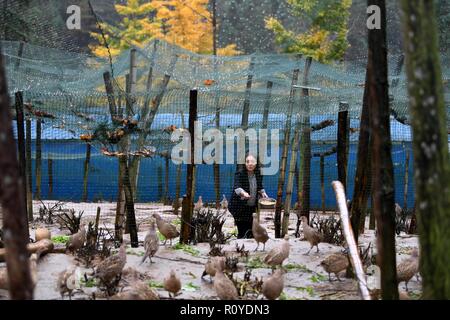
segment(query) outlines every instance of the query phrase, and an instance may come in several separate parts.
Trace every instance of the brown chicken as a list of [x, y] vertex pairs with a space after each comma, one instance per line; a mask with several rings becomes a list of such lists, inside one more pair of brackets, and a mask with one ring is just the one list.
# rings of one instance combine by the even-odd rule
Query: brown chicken
[[407, 291], [408, 291], [408, 289], [407, 285], [413, 276], [419, 272], [419, 254], [417, 249], [413, 249], [411, 256], [403, 260], [397, 267], [397, 281], [398, 283], [405, 282], [405, 286]]
[[157, 292], [153, 289], [149, 287], [149, 285], [145, 282], [140, 281], [133, 284], [129, 290], [121, 292], [113, 296], [110, 300], [159, 300], [159, 296]]
[[238, 298], [238, 293], [236, 288], [233, 283], [223, 272], [223, 268], [220, 266], [216, 264], [216, 272], [214, 282], [214, 288], [219, 299], [224, 300], [237, 300]]
[[284, 288], [283, 270], [279, 269], [278, 269], [269, 277], [265, 280], [262, 286], [262, 292], [265, 297], [269, 300], [276, 300], [281, 294]]
[[308, 225], [307, 217], [302, 215], [301, 219], [303, 226], [303, 232], [306, 239], [309, 243], [310, 243], [311, 247], [307, 253], [305, 254], [308, 255], [312, 248], [315, 246], [317, 247], [317, 252], [319, 252], [319, 248], [318, 245], [322, 240], [323, 242], [323, 234], [318, 231], [317, 229], [313, 228]]
[[172, 245], [172, 239], [173, 239], [179, 236], [180, 234], [176, 228], [176, 226], [167, 222], [163, 220], [159, 214], [155, 213], [154, 212], [153, 216], [156, 220], [156, 223], [159, 231], [165, 238], [164, 245], [166, 244], [167, 240], [170, 240], [170, 245]]
[[290, 246], [289, 241], [289, 236], [286, 234], [284, 238], [284, 241], [279, 245], [270, 250], [264, 260], [265, 263], [273, 267], [275, 267], [278, 265], [282, 265], [285, 259], [289, 257]]
[[326, 257], [321, 263], [321, 265], [328, 274], [329, 276], [329, 281], [332, 282], [330, 274], [334, 273], [338, 280], [339, 281], [341, 281], [338, 275], [341, 271], [346, 270], [349, 265], [349, 263], [347, 255], [339, 253], [335, 253]]
[[75, 269], [74, 267], [70, 267], [59, 274], [57, 282], [57, 288], [61, 295], [61, 298], [64, 299], [64, 295], [67, 293], [69, 297], [69, 300], [71, 300], [73, 290], [75, 289], [76, 285], [76, 280]]
[[224, 270], [226, 266], [226, 258], [224, 257], [218, 256], [216, 257], [210, 257], [205, 265], [205, 269], [201, 277], [203, 279], [205, 275], [209, 275], [210, 277], [211, 283], [212, 281], [212, 277], [216, 276], [217, 266], [216, 268], [217, 264], [221, 270]]
[[120, 278], [124, 267], [126, 263], [127, 259], [126, 252], [126, 245], [122, 244], [120, 248], [118, 253], [105, 259], [97, 266], [95, 274], [104, 284], [109, 284], [114, 280], [119, 277]]
[[171, 297], [171, 293], [172, 294], [174, 298], [181, 289], [181, 282], [179, 278], [173, 270], [172, 269], [168, 278], [164, 279], [164, 289], [169, 292], [169, 297]]
[[80, 225], [79, 230], [78, 232], [70, 236], [68, 241], [66, 245], [66, 250], [73, 252], [78, 250], [82, 248], [83, 245], [86, 240], [86, 234], [85, 225], [84, 224]]
[[265, 243], [268, 241], [269, 237], [266, 229], [259, 224], [257, 213], [253, 213], [252, 231], [253, 235], [254, 238], [257, 243], [257, 246], [254, 251], [257, 251], [258, 248], [260, 243], [263, 243], [263, 251], [265, 251]]
[[159, 239], [157, 235], [156, 230], [155, 221], [151, 221], [150, 225], [150, 229], [147, 234], [144, 240], [144, 245], [145, 253], [144, 255], [141, 263], [145, 262], [148, 256], [149, 260], [150, 258], [150, 263], [152, 263], [152, 258], [158, 250], [159, 246]]

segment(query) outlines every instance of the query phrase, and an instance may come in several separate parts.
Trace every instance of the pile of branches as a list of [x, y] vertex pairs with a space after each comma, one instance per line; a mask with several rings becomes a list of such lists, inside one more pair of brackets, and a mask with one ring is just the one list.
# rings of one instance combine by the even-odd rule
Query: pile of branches
[[396, 215], [395, 222], [395, 231], [398, 236], [402, 231], [408, 234], [413, 234], [417, 233], [417, 222], [413, 220], [414, 213], [414, 209], [403, 209], [402, 207], [402, 211], [400, 215]]
[[36, 220], [43, 222], [47, 224], [53, 224], [53, 219], [57, 212], [63, 211], [62, 207], [64, 206], [64, 203], [60, 201], [56, 202], [52, 207], [50, 204], [46, 205], [45, 204], [42, 200], [40, 200], [42, 204], [43, 205], [39, 207], [39, 218]]
[[73, 234], [77, 233], [79, 231], [81, 219], [83, 214], [84, 214], [84, 211], [80, 211], [76, 214], [74, 209], [69, 209], [68, 212], [64, 212], [58, 215], [58, 220], [61, 227], [62, 228], [66, 228]]
[[110, 233], [109, 229], [100, 227], [101, 228], [96, 227], [93, 222], [89, 222], [87, 231], [86, 236], [86, 244], [80, 249], [78, 253], [78, 257], [83, 261], [86, 267], [90, 267], [94, 258], [98, 257], [102, 260], [110, 256], [111, 254], [111, 250], [115, 245], [114, 237]]
[[323, 242], [329, 243], [337, 245], [341, 245], [344, 241], [344, 236], [342, 232], [340, 219], [336, 219], [334, 215], [329, 216], [331, 217], [321, 219], [315, 214], [311, 220], [311, 225], [315, 228], [319, 230], [324, 236]]
[[213, 243], [214, 244], [225, 244], [232, 236], [224, 233], [222, 229], [226, 219], [225, 217], [225, 213], [218, 212], [214, 209], [210, 208], [203, 208], [200, 210], [196, 210], [191, 221], [192, 226], [191, 229], [191, 240], [194, 244], [199, 243], [205, 242], [209, 242], [211, 247]]

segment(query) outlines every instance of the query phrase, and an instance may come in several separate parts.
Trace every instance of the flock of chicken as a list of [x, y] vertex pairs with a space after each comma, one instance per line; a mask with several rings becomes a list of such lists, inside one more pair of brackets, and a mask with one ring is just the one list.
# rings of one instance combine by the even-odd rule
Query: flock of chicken
[[[289, 256], [290, 249], [289, 236], [285, 235], [284, 240], [270, 250], [264, 258], [264, 262], [274, 270], [278, 267], [263, 283], [261, 293], [268, 299], [277, 299], [281, 294], [284, 288], [284, 276], [285, 272], [281, 266]], [[206, 263], [202, 278], [206, 275], [210, 275], [210, 281], [214, 277], [214, 289], [218, 298], [224, 300], [236, 300], [239, 296], [236, 287], [224, 272], [226, 267], [226, 260], [224, 256], [210, 257]], [[141, 264], [148, 258], [152, 264], [152, 259], [158, 251], [160, 244], [156, 228], [165, 238], [164, 246], [167, 240], [171, 241], [179, 236], [176, 226], [162, 219], [160, 215], [155, 213], [150, 223], [150, 227], [144, 239], [144, 246], [145, 252]], [[127, 259], [125, 245], [123, 243], [118, 253], [107, 258], [97, 265], [94, 274], [102, 283], [107, 284], [121, 277]], [[348, 268], [350, 262], [346, 253], [338, 252], [327, 256], [320, 264], [328, 274], [330, 282], [332, 272], [336, 277], [340, 281], [338, 274]], [[419, 272], [419, 264], [418, 253], [415, 249], [410, 257], [397, 266], [398, 283], [405, 281], [407, 290], [408, 281]], [[143, 282], [135, 282], [128, 291], [117, 294], [113, 299], [158, 299], [158, 294], [147, 285], [143, 285]], [[319, 250], [319, 243], [323, 241], [323, 235], [316, 229], [308, 225], [307, 217], [301, 217], [304, 237], [310, 243], [310, 248], [304, 255], [308, 255], [314, 246]], [[71, 296], [74, 287], [75, 277], [73, 268], [61, 272], [58, 281], [58, 288], [62, 297], [67, 293]], [[252, 232], [257, 245], [255, 251], [259, 248], [261, 242], [263, 245], [263, 251], [265, 251], [265, 245], [269, 238], [267, 230], [259, 223], [257, 213], [253, 214]], [[172, 269], [170, 274], [164, 281], [164, 287], [169, 293], [169, 297], [176, 296], [182, 288], [180, 279]], [[79, 232], [71, 236], [67, 244], [67, 250], [76, 251], [82, 247], [86, 238], [86, 232], [83, 224]], [[198, 210], [203, 206], [201, 197], [194, 207]], [[225, 196], [221, 207], [227, 209]]]

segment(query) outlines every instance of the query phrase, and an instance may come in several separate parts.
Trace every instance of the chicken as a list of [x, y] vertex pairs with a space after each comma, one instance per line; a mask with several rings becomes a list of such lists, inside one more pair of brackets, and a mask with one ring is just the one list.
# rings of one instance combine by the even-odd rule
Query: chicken
[[419, 257], [418, 250], [414, 248], [410, 257], [402, 261], [397, 267], [397, 282], [400, 283], [404, 281], [405, 283], [406, 290], [408, 291], [408, 289], [407, 285], [410, 280], [413, 276], [419, 272]]
[[231, 280], [223, 273], [223, 268], [220, 266], [216, 264], [216, 272], [214, 282], [214, 288], [219, 299], [224, 300], [234, 300], [238, 299], [238, 292], [235, 286]]
[[156, 220], [156, 223], [159, 231], [165, 238], [164, 245], [166, 244], [167, 240], [170, 240], [170, 245], [172, 245], [172, 239], [178, 237], [180, 234], [176, 228], [176, 226], [172, 224], [168, 223], [162, 219], [160, 215], [154, 212], [153, 216]]
[[275, 271], [273, 275], [268, 278], [264, 282], [262, 286], [262, 292], [265, 297], [269, 300], [276, 300], [281, 294], [284, 288], [283, 270], [279, 269]]
[[217, 266], [223, 270], [225, 269], [226, 262], [226, 258], [224, 257], [219, 256], [217, 257], [210, 257], [205, 265], [205, 269], [201, 277], [202, 278], [202, 280], [205, 275], [209, 275], [210, 277], [211, 283], [212, 281], [212, 277], [214, 277], [216, 273], [217, 269]]
[[331, 283], [331, 278], [330, 273], [334, 273], [339, 281], [341, 281], [338, 275], [340, 271], [346, 270], [349, 265], [349, 263], [347, 255], [340, 253], [335, 253], [326, 257], [321, 263], [321, 265], [328, 274], [329, 276], [329, 280]]
[[126, 253], [126, 245], [122, 244], [120, 248], [118, 253], [105, 259], [97, 266], [95, 274], [104, 284], [109, 284], [118, 277], [121, 278], [122, 271], [125, 265], [127, 260]]
[[289, 257], [290, 246], [289, 241], [289, 236], [286, 234], [284, 238], [284, 241], [279, 245], [270, 250], [264, 260], [265, 263], [273, 267], [275, 267], [278, 265], [282, 265], [285, 259]]
[[150, 229], [147, 234], [144, 240], [144, 245], [145, 253], [144, 255], [141, 263], [145, 262], [148, 256], [150, 260], [150, 263], [152, 263], [151, 259], [158, 250], [159, 246], [159, 239], [157, 235], [156, 230], [155, 221], [152, 220], [150, 224]]
[[223, 198], [221, 202], [220, 203], [222, 209], [226, 211], [228, 210], [228, 201], [225, 195], [223, 195]]
[[78, 232], [70, 236], [68, 241], [66, 245], [66, 250], [73, 252], [78, 250], [82, 248], [83, 245], [86, 240], [86, 234], [85, 225], [84, 224], [80, 225], [79, 230]]
[[172, 293], [174, 298], [181, 289], [181, 282], [179, 278], [173, 270], [172, 269], [168, 278], [164, 279], [164, 289], [168, 291], [169, 292], [169, 296], [170, 298]]
[[76, 288], [76, 283], [77, 281], [76, 276], [75, 269], [73, 266], [61, 272], [58, 277], [57, 284], [57, 288], [61, 295], [61, 298], [64, 299], [64, 295], [67, 293], [69, 297], [70, 301], [71, 299], [73, 290]]
[[199, 198], [197, 202], [198, 203], [195, 203], [194, 207], [194, 211], [198, 211], [202, 209], [203, 207], [203, 205], [202, 196], [199, 196]]
[[254, 238], [257, 243], [257, 247], [255, 249], [256, 252], [258, 248], [260, 243], [263, 243], [263, 251], [265, 251], [265, 243], [268, 241], [269, 237], [267, 232], [265, 228], [261, 226], [258, 220], [258, 218], [257, 213], [253, 213], [252, 231], [253, 235]]
[[157, 292], [153, 289], [149, 287], [149, 285], [145, 282], [140, 281], [134, 283], [129, 290], [121, 292], [113, 296], [110, 300], [159, 300], [159, 296]]
[[307, 217], [302, 215], [301, 219], [303, 226], [303, 232], [306, 239], [309, 243], [310, 243], [311, 247], [307, 253], [305, 254], [308, 255], [312, 248], [315, 246], [317, 247], [317, 252], [319, 252], [318, 244], [322, 241], [323, 241], [323, 234], [318, 231], [317, 229], [313, 228], [308, 225]]

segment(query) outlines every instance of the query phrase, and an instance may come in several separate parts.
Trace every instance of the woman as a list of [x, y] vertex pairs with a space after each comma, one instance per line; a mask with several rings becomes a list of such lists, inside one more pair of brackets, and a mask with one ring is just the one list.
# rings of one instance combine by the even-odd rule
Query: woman
[[235, 223], [238, 229], [238, 238], [253, 238], [252, 231], [252, 215], [256, 210], [259, 197], [266, 198], [268, 197], [262, 185], [262, 178], [256, 158], [250, 154], [245, 157], [245, 168], [238, 170], [235, 175], [234, 185], [229, 206], [229, 210], [235, 219]]

